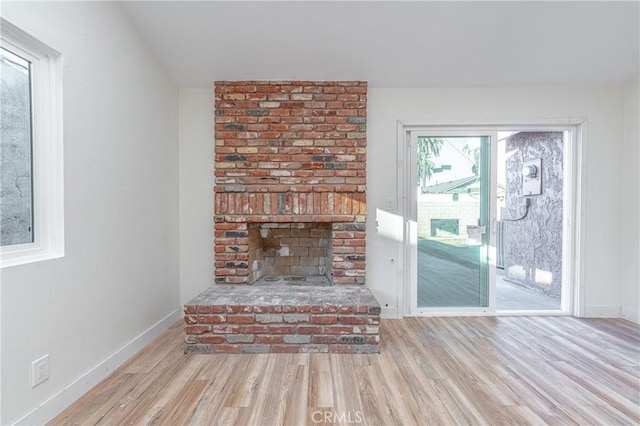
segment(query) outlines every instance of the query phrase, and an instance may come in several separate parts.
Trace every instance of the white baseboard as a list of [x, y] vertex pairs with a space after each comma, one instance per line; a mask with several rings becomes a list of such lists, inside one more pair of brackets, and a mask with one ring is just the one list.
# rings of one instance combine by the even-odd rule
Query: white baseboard
[[177, 309], [140, 334], [130, 342], [45, 401], [25, 415], [11, 424], [28, 425], [41, 425], [47, 423], [105, 378], [137, 353], [145, 346], [180, 319], [181, 310]]
[[584, 308], [583, 317], [590, 318], [622, 318], [622, 310], [621, 306], [585, 306]]
[[396, 307], [382, 307], [381, 310], [381, 318], [384, 319], [399, 319], [397, 309]]
[[622, 312], [622, 318], [640, 325], [640, 311], [625, 310], [623, 307]]

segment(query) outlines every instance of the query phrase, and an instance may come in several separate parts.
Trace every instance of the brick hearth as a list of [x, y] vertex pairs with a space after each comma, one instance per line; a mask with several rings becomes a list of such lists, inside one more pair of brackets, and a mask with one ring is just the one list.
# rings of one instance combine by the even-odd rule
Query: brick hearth
[[363, 353], [379, 353], [379, 341], [380, 306], [369, 290], [361, 286], [334, 286], [326, 287], [295, 285], [285, 281], [270, 285], [240, 286], [213, 286], [185, 305], [186, 353], [296, 353], [300, 352]]

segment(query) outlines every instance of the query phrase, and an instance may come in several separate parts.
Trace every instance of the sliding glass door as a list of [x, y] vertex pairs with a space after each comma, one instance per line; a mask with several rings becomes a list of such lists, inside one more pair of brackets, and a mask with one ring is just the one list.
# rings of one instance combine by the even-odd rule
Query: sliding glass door
[[572, 175], [572, 147], [575, 143], [573, 129], [558, 127], [472, 129], [461, 127], [416, 129], [407, 132], [405, 185], [407, 189], [406, 234], [407, 273], [409, 277], [408, 314], [419, 314], [547, 313], [554, 314], [571, 312], [570, 266], [573, 232], [570, 225], [575, 197]]
[[409, 140], [409, 163], [411, 168], [408, 186], [411, 190], [409, 196], [410, 213], [409, 228], [410, 252], [412, 280], [410, 299], [411, 313], [424, 313], [448, 310], [485, 310], [489, 308], [489, 294], [490, 272], [488, 260], [488, 249], [491, 245], [490, 216], [491, 169], [489, 165], [492, 145], [495, 141], [495, 135], [482, 133], [442, 132], [417, 132], [411, 132]]

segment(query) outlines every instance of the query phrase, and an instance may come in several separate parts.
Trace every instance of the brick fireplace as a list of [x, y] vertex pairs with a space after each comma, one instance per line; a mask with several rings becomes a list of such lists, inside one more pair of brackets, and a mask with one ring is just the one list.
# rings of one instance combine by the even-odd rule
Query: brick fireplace
[[215, 277], [216, 283], [185, 305], [185, 353], [293, 353], [304, 352], [335, 353], [379, 353], [380, 306], [369, 289], [365, 287], [366, 157], [366, 82], [261, 81], [221, 82], [215, 85]]
[[367, 83], [360, 81], [248, 81], [236, 82], [220, 81], [215, 84], [215, 269], [216, 284], [250, 284], [277, 279], [304, 280], [325, 277], [327, 284], [364, 284], [365, 275], [366, 165], [366, 107]]

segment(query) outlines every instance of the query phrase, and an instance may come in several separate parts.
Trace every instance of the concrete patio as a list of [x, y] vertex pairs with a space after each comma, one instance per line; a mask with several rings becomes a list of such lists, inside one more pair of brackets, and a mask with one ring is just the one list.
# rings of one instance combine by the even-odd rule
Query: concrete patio
[[[418, 254], [418, 307], [461, 307], [480, 306], [478, 247], [456, 247], [420, 238]], [[560, 299], [549, 296], [506, 281], [500, 269], [496, 278], [497, 304], [497, 311], [542, 310], [560, 310]]]

